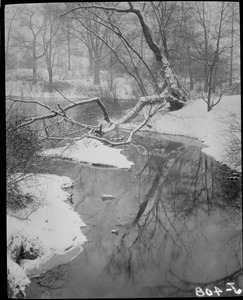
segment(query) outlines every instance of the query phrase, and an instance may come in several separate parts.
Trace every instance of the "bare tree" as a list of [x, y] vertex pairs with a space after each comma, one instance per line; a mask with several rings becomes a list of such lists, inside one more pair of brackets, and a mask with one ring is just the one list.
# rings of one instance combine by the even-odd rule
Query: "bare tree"
[[[6, 31], [5, 38], [5, 50], [6, 56], [8, 55], [10, 43], [11, 37], [11, 33], [14, 21], [16, 21], [23, 10], [24, 9], [18, 6], [11, 7], [13, 6], [7, 6], [5, 12], [5, 28], [7, 32]], [[11, 13], [11, 17], [10, 15]]]
[[[81, 42], [86, 46], [88, 50], [89, 60], [89, 71], [92, 76], [93, 74], [93, 81], [95, 85], [100, 85], [100, 73], [104, 44], [97, 36], [98, 36], [105, 40], [107, 39], [107, 29], [98, 25], [100, 24], [95, 20], [102, 15], [102, 11], [97, 11], [96, 14], [97, 15], [93, 14], [87, 10], [83, 10], [78, 16], [75, 13], [73, 16], [73, 20], [72, 31], [74, 36], [78, 37]], [[91, 30], [87, 30], [88, 27]], [[98, 15], [98, 17], [95, 16]]]
[[229, 87], [231, 87], [233, 82], [234, 76], [234, 56], [235, 56], [234, 52], [235, 48], [237, 51], [239, 41], [239, 37], [237, 32], [238, 30], [239, 25], [238, 12], [239, 12], [238, 3], [231, 2], [231, 16], [230, 20], [231, 30], [230, 34], [231, 38], [230, 55], [230, 60]]
[[23, 26], [29, 29], [30, 36], [28, 33], [28, 39], [31, 35], [32, 39], [25, 46], [27, 49], [27, 51], [31, 51], [32, 57], [32, 66], [33, 74], [32, 76], [33, 84], [35, 84], [37, 79], [37, 60], [44, 56], [45, 52], [42, 46], [42, 53], [38, 53], [38, 48], [41, 48], [40, 45], [39, 37], [43, 29], [44, 23], [44, 21], [42, 16], [36, 8], [30, 7], [25, 10], [25, 14], [23, 16], [22, 14], [21, 22]]
[[190, 27], [192, 27], [189, 22], [192, 18], [192, 10], [190, 6], [186, 3], [183, 1], [181, 3], [182, 16], [184, 31], [184, 40], [186, 43], [186, 54], [188, 71], [190, 83], [190, 91], [192, 91], [194, 87], [193, 69], [192, 66], [193, 63], [191, 55], [190, 35]]
[[52, 7], [48, 4], [46, 4], [44, 12], [44, 27], [42, 37], [43, 44], [44, 50], [44, 61], [45, 61], [48, 73], [48, 80], [52, 89], [54, 70], [58, 63], [59, 63], [63, 56], [61, 52], [60, 45], [66, 40], [63, 34], [60, 30], [62, 24], [55, 11], [55, 7]]
[[175, 2], [177, 1], [165, 1], [161, 2], [153, 1], [151, 3], [153, 15], [156, 18], [151, 20], [156, 20], [156, 22], [158, 27], [158, 31], [157, 36], [155, 39], [157, 44], [160, 46], [164, 53], [168, 60], [170, 57], [168, 41], [170, 40], [171, 36], [172, 29], [175, 22], [174, 17], [175, 12], [177, 3]]
[[9, 52], [12, 36], [12, 34], [14, 23], [19, 17], [24, 9], [17, 5], [15, 6], [6, 6], [5, 13], [5, 48], [6, 62], [9, 58]]
[[[111, 14], [105, 14], [106, 18], [102, 17], [98, 15], [94, 12], [93, 13], [97, 18], [97, 23], [105, 28], [114, 38], [111, 43], [111, 38], [107, 40], [100, 36], [87, 26], [84, 23], [85, 28], [93, 34], [107, 47], [124, 68], [127, 74], [129, 74], [135, 81], [138, 85], [141, 91], [142, 95], [148, 95], [145, 82], [142, 77], [142, 75], [138, 68], [138, 64], [139, 60], [143, 64], [150, 74], [152, 79], [153, 84], [157, 86], [156, 80], [150, 69], [139, 53], [136, 49], [136, 45], [130, 41], [134, 39], [134, 36], [127, 38], [122, 32], [119, 26], [116, 24], [120, 22], [119, 14], [118, 16], [113, 16], [113, 12], [111, 10]], [[119, 53], [122, 51], [116, 50], [122, 46], [124, 47], [124, 53]], [[126, 24], [123, 31], [130, 31], [128, 30]], [[127, 60], [125, 56], [127, 56]]]
[[[221, 86], [223, 82], [227, 81], [227, 77], [220, 80], [218, 78], [218, 72], [219, 66], [222, 62], [221, 58], [223, 54], [229, 49], [230, 45], [228, 42], [223, 41], [223, 39], [227, 34], [227, 22], [229, 14], [229, 3], [224, 2], [217, 4], [218, 8], [219, 18], [215, 20], [215, 15], [210, 14], [209, 9], [207, 10], [205, 6], [205, 2], [198, 2], [196, 8], [197, 14], [196, 12], [195, 16], [202, 29], [202, 39], [194, 40], [196, 39], [191, 39], [193, 46], [196, 51], [199, 58], [192, 56], [192, 59], [203, 65], [204, 71], [204, 92], [207, 93], [207, 97], [206, 102], [208, 111], [210, 111], [219, 101], [217, 103], [213, 103], [212, 98], [212, 94], [217, 86]], [[212, 11], [216, 14], [216, 12]]]
[[[132, 2], [128, 2], [129, 8], [124, 8], [114, 7], [106, 5], [97, 5], [91, 4], [89, 5], [81, 4], [74, 8], [69, 12], [65, 14], [70, 13], [78, 10], [87, 9], [97, 9], [116, 12], [116, 13], [125, 15], [130, 14], [137, 16], [140, 25], [143, 31], [144, 36], [147, 44], [150, 49], [155, 56], [158, 63], [161, 69], [159, 80], [160, 82], [159, 84], [162, 91], [166, 88], [169, 90], [170, 95], [174, 94], [175, 97], [180, 97], [184, 99], [185, 97], [185, 93], [182, 89], [178, 81], [173, 72], [167, 59], [164, 54], [162, 54], [158, 46], [154, 41], [151, 34], [149, 27], [146, 22], [142, 14], [140, 9], [134, 7]], [[122, 6], [124, 7], [124, 3]]]

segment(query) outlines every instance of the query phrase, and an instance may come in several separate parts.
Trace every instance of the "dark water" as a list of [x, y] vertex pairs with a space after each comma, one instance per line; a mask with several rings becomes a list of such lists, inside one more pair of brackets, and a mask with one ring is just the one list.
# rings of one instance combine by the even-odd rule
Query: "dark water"
[[[200, 148], [192, 142], [182, 143], [178, 140], [174, 141], [150, 134], [144, 137], [136, 136], [134, 144], [124, 149], [124, 154], [135, 163], [131, 170], [125, 170], [98, 168], [67, 162], [53, 162], [52, 173], [70, 177], [76, 182], [73, 191], [73, 206], [87, 225], [82, 231], [89, 241], [83, 245], [84, 250], [72, 261], [54, 268], [37, 278], [32, 278], [30, 286], [26, 288], [27, 298], [69, 298], [150, 297], [174, 297], [195, 296], [195, 288], [200, 288], [208, 293], [217, 287], [222, 290], [221, 296], [239, 296], [233, 291], [225, 291], [229, 287], [228, 283], [234, 283], [236, 290], [242, 287], [242, 249], [241, 238], [242, 234], [241, 213], [241, 188], [237, 182], [228, 181], [216, 162], [209, 157], [201, 153]], [[105, 194], [112, 195], [113, 199], [103, 201], [101, 197]], [[118, 229], [118, 234], [110, 232]], [[201, 290], [197, 289], [200, 296]]]

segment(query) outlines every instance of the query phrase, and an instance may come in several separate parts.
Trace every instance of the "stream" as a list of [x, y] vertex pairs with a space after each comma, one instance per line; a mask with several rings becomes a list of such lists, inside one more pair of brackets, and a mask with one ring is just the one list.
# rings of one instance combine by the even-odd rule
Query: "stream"
[[75, 183], [74, 189], [67, 190], [73, 194], [72, 205], [87, 226], [81, 229], [88, 241], [83, 246], [83, 251], [70, 262], [61, 264], [38, 277], [32, 278], [30, 286], [26, 287], [26, 294], [28, 299], [63, 298], [155, 297], [179, 297], [201, 295], [206, 292], [214, 291], [216, 287], [222, 290], [220, 295], [229, 296], [237, 296], [234, 289], [227, 291], [228, 283], [232, 283], [236, 290], [242, 289], [242, 248], [241, 187], [237, 182], [227, 180], [219, 166], [213, 159], [201, 152], [202, 144], [193, 139], [145, 132], [134, 136], [131, 146], [123, 146], [123, 154], [135, 164], [130, 170], [100, 167], [53, 159], [49, 168], [53, 174], [70, 177]]

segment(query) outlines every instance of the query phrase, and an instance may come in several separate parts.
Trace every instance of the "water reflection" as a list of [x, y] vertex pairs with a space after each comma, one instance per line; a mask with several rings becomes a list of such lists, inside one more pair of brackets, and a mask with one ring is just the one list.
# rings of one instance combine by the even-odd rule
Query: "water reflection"
[[[195, 295], [195, 287], [212, 288], [216, 285], [223, 290], [225, 296], [236, 296], [233, 292], [225, 292], [226, 282], [234, 282], [236, 287], [242, 286], [241, 233], [241, 184], [234, 180], [234, 187], [232, 191], [232, 181], [227, 190], [227, 178], [223, 176], [221, 167], [209, 157], [201, 153], [200, 148], [187, 144], [150, 138], [142, 139], [137, 135], [134, 143], [125, 152], [128, 158], [134, 161], [135, 165], [131, 172], [124, 170], [108, 170], [96, 168], [82, 167], [75, 165], [71, 168], [64, 167], [59, 169], [60, 174], [76, 178], [73, 200], [73, 205], [88, 226], [85, 233], [90, 241], [85, 245], [84, 250], [75, 260], [67, 265], [70, 278], [64, 285], [58, 289], [58, 294], [64, 297], [156, 297]], [[116, 198], [111, 201], [101, 201], [102, 194], [111, 194]], [[117, 235], [110, 233], [114, 229], [119, 230]], [[56, 292], [51, 298], [58, 297]]]
[[62, 264], [64, 265], [60, 265], [38, 277], [35, 278], [32, 283], [32, 288], [35, 289], [40, 289], [41, 291], [41, 297], [39, 297], [43, 299], [48, 298], [62, 298], [60, 290], [61, 291], [63, 287], [65, 287], [68, 282], [70, 282], [70, 270], [68, 266], [69, 265]]
[[146, 167], [142, 170], [149, 178], [150, 184], [147, 192], [141, 201], [138, 212], [131, 225], [123, 235], [120, 244], [111, 257], [107, 266], [107, 272], [125, 272], [130, 278], [132, 271], [134, 274], [141, 273], [141, 268], [147, 273], [147, 268], [155, 275], [145, 279], [146, 283], [154, 284], [157, 278], [166, 284], [159, 284], [147, 289], [152, 291], [153, 296], [166, 296], [169, 288], [171, 295], [187, 293], [192, 293], [192, 288], [199, 284], [202, 286], [211, 285], [216, 282], [222, 285], [227, 280], [232, 279], [238, 284], [239, 277], [242, 273], [240, 256], [241, 250], [241, 230], [233, 225], [241, 223], [240, 194], [241, 186], [239, 182], [230, 198], [230, 204], [228, 195], [222, 194], [222, 179], [219, 172], [217, 163], [193, 147], [184, 148], [180, 146], [172, 151], [163, 151], [163, 157], [159, 156], [154, 150], [148, 152]]

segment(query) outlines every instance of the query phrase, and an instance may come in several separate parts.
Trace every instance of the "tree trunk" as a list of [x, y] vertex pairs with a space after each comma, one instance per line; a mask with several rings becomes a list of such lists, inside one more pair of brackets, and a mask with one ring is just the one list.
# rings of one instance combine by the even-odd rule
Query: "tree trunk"
[[194, 87], [194, 81], [192, 71], [190, 66], [189, 71], [190, 85], [190, 91], [193, 91]]
[[231, 26], [232, 24], [231, 31], [231, 45], [230, 62], [230, 68], [229, 83], [229, 87], [233, 86], [232, 85], [233, 79], [233, 50], [234, 34], [234, 3], [232, 3], [232, 18], [231, 23], [232, 21]]
[[167, 44], [167, 40], [165, 31], [163, 31], [162, 41], [163, 45], [164, 53], [167, 59], [171, 58], [169, 56], [169, 54]]
[[208, 71], [206, 66], [204, 66], [204, 93], [207, 93], [208, 91]]
[[109, 85], [109, 89], [111, 93], [113, 90], [113, 76], [112, 61], [112, 53], [110, 53], [110, 63], [109, 78], [110, 76]]
[[5, 52], [6, 54], [6, 58], [7, 58], [9, 50], [10, 36], [12, 25], [13, 22], [16, 15], [17, 14], [14, 14], [11, 19], [10, 24], [8, 31], [7, 37], [6, 48]]
[[[206, 62], [208, 63], [208, 29], [206, 25], [205, 10], [205, 4], [206, 3], [202, 2], [202, 15], [203, 21], [204, 39], [204, 57]], [[208, 73], [207, 67], [208, 66], [204, 65], [204, 91], [205, 93], [208, 92]]]
[[37, 59], [35, 58], [33, 58], [33, 73], [32, 78], [33, 84], [36, 84], [37, 80]]
[[211, 102], [212, 102], [211, 99], [212, 86], [213, 72], [213, 68], [210, 68], [209, 73], [208, 91], [207, 102], [207, 108], [208, 112], [211, 111], [211, 110], [213, 106]]
[[188, 62], [188, 70], [190, 82], [190, 91], [192, 91], [194, 87], [193, 75], [192, 68], [192, 61], [190, 53], [190, 47], [188, 42], [187, 48]]
[[100, 58], [98, 57], [97, 56], [94, 60], [94, 85], [99, 85], [100, 83]]
[[49, 80], [48, 80], [50, 84], [49, 89], [50, 93], [54, 92], [53, 91], [53, 86], [52, 88], [53, 82], [53, 75], [52, 68], [50, 65], [48, 68], [48, 76]]
[[49, 79], [49, 83], [52, 84], [53, 82], [53, 76], [51, 67], [48, 71]]
[[184, 30], [185, 28], [187, 38], [186, 39], [186, 49], [188, 61], [188, 71], [190, 83], [190, 91], [192, 91], [194, 87], [193, 76], [192, 67], [192, 63], [190, 47], [188, 34], [187, 31], [188, 31], [186, 18], [185, 16], [185, 12], [184, 3], [182, 0], [181, 5], [183, 16]]
[[142, 32], [140, 44], [141, 48], [141, 56], [144, 60], [144, 53], [143, 40], [143, 32]]
[[89, 74], [90, 76], [93, 75], [94, 71], [94, 58], [92, 52], [93, 51], [89, 49], [88, 51], [89, 55]]
[[218, 56], [215, 60], [215, 65], [213, 75], [214, 73], [213, 78], [213, 83], [212, 92], [214, 93], [216, 92], [216, 88], [218, 77], [217, 79], [218, 75], [218, 65], [217, 67], [218, 60]]
[[191, 70], [190, 69], [189, 77], [190, 75], [189, 79], [190, 77], [190, 91], [193, 91], [194, 87], [194, 81]]
[[33, 84], [36, 84], [37, 78], [36, 79], [37, 75], [37, 65], [36, 50], [36, 38], [35, 36], [33, 42], [32, 57], [33, 55], [32, 60], [33, 60], [32, 63], [33, 74], [32, 77]]
[[157, 62], [155, 54], [153, 52], [153, 60], [151, 66], [151, 68], [150, 66], [152, 72], [155, 77], [156, 78], [157, 78], [159, 73], [160, 69], [159, 63]]
[[70, 32], [69, 23], [68, 25], [67, 37], [68, 45], [68, 71], [72, 70], [71, 69], [71, 59], [70, 44]]

